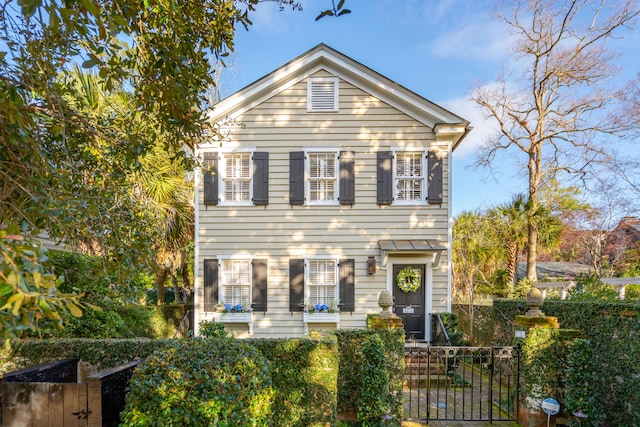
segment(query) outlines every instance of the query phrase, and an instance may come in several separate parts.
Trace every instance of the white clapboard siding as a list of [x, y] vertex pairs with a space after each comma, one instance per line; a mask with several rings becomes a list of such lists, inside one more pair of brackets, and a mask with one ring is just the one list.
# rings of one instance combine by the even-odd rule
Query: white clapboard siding
[[[341, 313], [340, 328], [362, 328], [366, 326], [366, 314], [380, 312], [377, 302], [379, 292], [387, 287], [387, 271], [379, 268], [375, 275], [368, 275], [366, 269], [367, 257], [375, 256], [380, 267], [381, 261], [378, 241], [382, 239], [436, 239], [440, 245], [448, 245], [448, 199], [449, 143], [438, 141], [432, 129], [342, 79], [339, 84], [339, 111], [334, 113], [307, 113], [307, 78], [303, 80], [245, 112], [235, 120], [242, 125], [232, 129], [222, 144], [222, 148], [247, 146], [269, 153], [269, 203], [265, 206], [203, 206], [202, 201], [202, 179], [198, 189], [198, 265], [202, 266], [203, 260], [222, 255], [244, 254], [268, 261], [268, 312], [253, 314], [254, 337], [279, 337], [300, 336], [305, 332], [301, 313], [289, 313], [289, 259], [310, 255], [331, 255], [355, 259], [355, 313]], [[378, 151], [403, 147], [439, 151], [443, 161], [443, 203], [439, 205], [377, 206], [376, 156]], [[351, 206], [290, 206], [289, 201], [289, 152], [302, 151], [306, 148], [329, 148], [355, 152], [355, 204]], [[433, 312], [446, 311], [448, 300], [447, 254], [443, 253], [438, 267], [433, 270]], [[227, 325], [237, 336], [247, 336], [247, 325]], [[196, 278], [197, 292], [202, 302], [202, 274]], [[321, 70], [316, 76], [333, 75]], [[213, 140], [211, 147], [217, 147], [221, 144]], [[329, 325], [313, 325], [309, 327], [333, 327]]]

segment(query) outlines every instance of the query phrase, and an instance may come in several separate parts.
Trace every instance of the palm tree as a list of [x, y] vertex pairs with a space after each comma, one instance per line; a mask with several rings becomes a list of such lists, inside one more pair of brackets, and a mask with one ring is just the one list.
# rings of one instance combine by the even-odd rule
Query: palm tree
[[[190, 286], [187, 266], [187, 252], [193, 243], [194, 229], [193, 182], [189, 179], [192, 162], [185, 150], [170, 151], [155, 123], [136, 119], [136, 112], [131, 110], [131, 95], [120, 88], [106, 91], [97, 75], [84, 72], [76, 67], [67, 78], [70, 84], [69, 102], [72, 107], [86, 115], [95, 118], [96, 123], [106, 123], [105, 132], [115, 134], [112, 140], [104, 135], [91, 144], [96, 157], [105, 158], [112, 152], [127, 156], [135, 155], [134, 167], [120, 171], [115, 179], [119, 179], [118, 200], [128, 200], [129, 208], [135, 209], [135, 216], [129, 216], [129, 223], [140, 219], [139, 239], [147, 241], [146, 247], [152, 249], [155, 256], [142, 262], [151, 266], [156, 273], [156, 283], [159, 305], [164, 303], [164, 284], [168, 276], [173, 278], [178, 298], [176, 275], [181, 273], [185, 288]], [[75, 237], [76, 242], [82, 242], [84, 247], [98, 254], [104, 251], [103, 244], [98, 237], [90, 234]], [[143, 145], [149, 148], [141, 153], [129, 153], [123, 140], [123, 132], [125, 138], [148, 139]], [[118, 129], [113, 122], [126, 115], [132, 116], [127, 129]], [[90, 183], [93, 178], [89, 173], [84, 179]]]
[[535, 212], [531, 212], [531, 205], [524, 194], [516, 194], [510, 202], [499, 206], [489, 211], [488, 215], [495, 228], [499, 241], [503, 242], [506, 253], [506, 261], [507, 283], [516, 285], [518, 259], [522, 248], [526, 247], [528, 235], [528, 226], [530, 218], [534, 220], [538, 231], [538, 243], [545, 248], [549, 248], [559, 243], [562, 227], [562, 222], [552, 214], [550, 210], [543, 206], [538, 206]]
[[506, 254], [506, 261], [507, 283], [512, 285], [516, 284], [518, 258], [521, 248], [525, 246], [527, 241], [527, 215], [528, 209], [524, 194], [516, 194], [510, 202], [498, 206], [488, 212], [489, 219], [493, 225], [499, 240], [503, 243]]

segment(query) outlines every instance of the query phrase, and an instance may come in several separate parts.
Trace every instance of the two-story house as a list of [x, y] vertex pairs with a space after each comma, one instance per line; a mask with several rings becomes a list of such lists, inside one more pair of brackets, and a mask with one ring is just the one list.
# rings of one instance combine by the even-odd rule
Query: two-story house
[[451, 154], [470, 129], [467, 121], [325, 45], [321, 44], [215, 105], [210, 117], [219, 127], [221, 136], [200, 147], [198, 153], [205, 165], [196, 178], [195, 323], [208, 319], [223, 323], [238, 336], [271, 337], [303, 336], [315, 328], [365, 328], [367, 313], [379, 313], [378, 296], [386, 288], [395, 297], [395, 313], [402, 317], [410, 339], [430, 339], [430, 313], [450, 311], [451, 283]]

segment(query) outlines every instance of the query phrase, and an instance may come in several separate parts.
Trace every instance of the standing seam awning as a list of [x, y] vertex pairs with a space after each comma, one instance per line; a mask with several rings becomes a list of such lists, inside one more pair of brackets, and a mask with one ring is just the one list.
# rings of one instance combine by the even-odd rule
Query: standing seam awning
[[441, 257], [442, 252], [446, 251], [446, 247], [442, 246], [439, 242], [422, 239], [413, 239], [409, 240], [378, 240], [381, 252], [381, 257], [382, 267], [386, 266], [389, 254], [403, 254], [407, 255], [416, 254], [433, 254], [433, 267], [437, 267]]

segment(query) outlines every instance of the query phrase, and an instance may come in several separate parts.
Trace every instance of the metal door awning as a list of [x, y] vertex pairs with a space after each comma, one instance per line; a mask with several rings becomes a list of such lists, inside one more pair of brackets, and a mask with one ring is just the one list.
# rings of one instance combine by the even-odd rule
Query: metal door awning
[[408, 240], [378, 240], [381, 252], [382, 268], [386, 267], [389, 254], [398, 255], [410, 255], [429, 254], [433, 255], [433, 268], [437, 267], [441, 257], [442, 252], [446, 251], [446, 248], [438, 241], [423, 239], [412, 239]]

